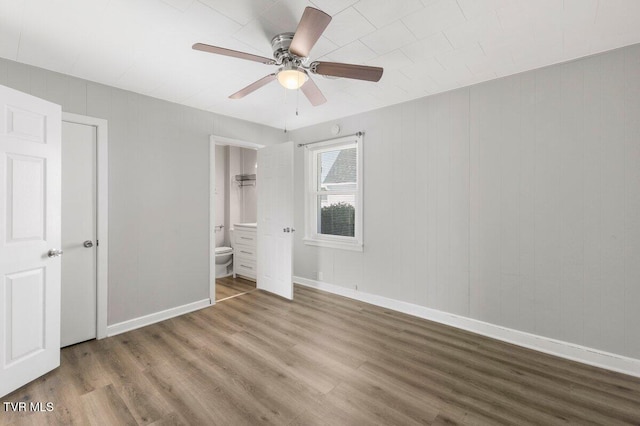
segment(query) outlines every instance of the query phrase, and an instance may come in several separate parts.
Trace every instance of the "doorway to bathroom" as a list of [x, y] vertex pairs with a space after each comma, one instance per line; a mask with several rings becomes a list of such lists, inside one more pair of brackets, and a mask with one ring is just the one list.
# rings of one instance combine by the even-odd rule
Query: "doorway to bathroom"
[[212, 137], [211, 162], [212, 167], [211, 186], [213, 193], [211, 211], [211, 236], [213, 257], [211, 266], [216, 275], [212, 283], [212, 294], [217, 302], [243, 295], [256, 289], [257, 267], [256, 255], [257, 191], [258, 182], [257, 159], [257, 150], [261, 145], [219, 137]]

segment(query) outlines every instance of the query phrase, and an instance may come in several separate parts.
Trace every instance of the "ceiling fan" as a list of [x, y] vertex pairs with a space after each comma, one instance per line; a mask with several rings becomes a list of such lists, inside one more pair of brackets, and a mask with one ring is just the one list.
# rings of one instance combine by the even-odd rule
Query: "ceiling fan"
[[310, 7], [306, 7], [295, 33], [287, 32], [276, 35], [271, 41], [274, 59], [201, 43], [193, 44], [193, 49], [262, 63], [280, 67], [277, 71], [262, 78], [228, 97], [234, 99], [240, 99], [277, 79], [282, 86], [288, 89], [300, 89], [314, 107], [325, 103], [326, 99], [318, 87], [309, 76], [310, 73], [324, 76], [348, 78], [375, 82], [379, 81], [383, 73], [383, 68], [342, 63], [315, 61], [308, 63], [310, 52], [332, 19], [329, 15], [320, 10]]

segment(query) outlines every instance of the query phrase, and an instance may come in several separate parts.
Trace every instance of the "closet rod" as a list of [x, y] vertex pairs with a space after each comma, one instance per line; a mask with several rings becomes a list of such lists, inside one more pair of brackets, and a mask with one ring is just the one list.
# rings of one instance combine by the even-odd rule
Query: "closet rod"
[[[323, 142], [327, 142], [329, 140], [320, 140], [322, 141], [317, 141], [299, 144], [297, 144], [297, 147], [301, 147], [305, 146], [319, 143]], [[355, 136], [360, 137], [364, 135], [364, 132], [361, 131], [351, 135], [343, 136], [342, 136], [336, 139], [347, 138], [351, 136]]]

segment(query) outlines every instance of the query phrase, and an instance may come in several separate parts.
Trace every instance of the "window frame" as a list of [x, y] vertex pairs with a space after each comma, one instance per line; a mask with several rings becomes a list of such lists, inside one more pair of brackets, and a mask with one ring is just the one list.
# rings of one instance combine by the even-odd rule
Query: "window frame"
[[[305, 235], [302, 241], [308, 245], [356, 251], [363, 251], [363, 138], [361, 133], [305, 145]], [[319, 178], [318, 161], [318, 154], [339, 149], [344, 149], [356, 147], [356, 190], [342, 191], [336, 190], [320, 191], [318, 187]], [[318, 198], [322, 194], [347, 195], [355, 194], [355, 212], [354, 237], [331, 235], [318, 233], [319, 210], [317, 206]]]

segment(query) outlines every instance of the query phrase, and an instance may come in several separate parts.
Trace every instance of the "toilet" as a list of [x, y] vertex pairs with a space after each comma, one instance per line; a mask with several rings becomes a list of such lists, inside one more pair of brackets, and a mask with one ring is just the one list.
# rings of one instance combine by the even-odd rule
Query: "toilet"
[[221, 246], [223, 247], [216, 247], [215, 250], [216, 276], [216, 278], [220, 278], [225, 277], [232, 275], [233, 271], [233, 249], [230, 247]]

